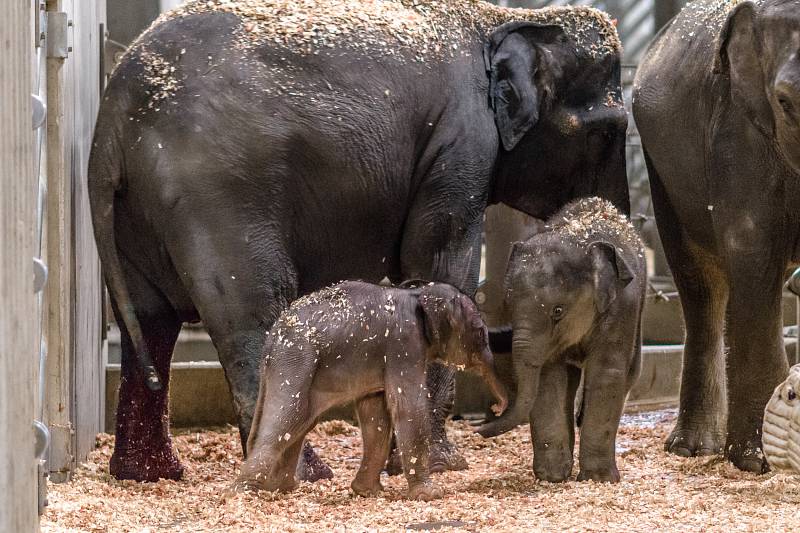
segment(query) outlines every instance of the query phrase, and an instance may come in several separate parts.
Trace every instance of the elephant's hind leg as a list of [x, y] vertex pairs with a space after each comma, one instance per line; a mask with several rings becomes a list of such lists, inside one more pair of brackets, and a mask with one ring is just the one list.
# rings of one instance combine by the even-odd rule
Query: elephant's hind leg
[[133, 308], [139, 320], [144, 341], [149, 350], [163, 385], [162, 390], [152, 391], [146, 387], [129, 334], [120, 320], [120, 309], [112, 299], [112, 305], [120, 327], [122, 359], [118, 406], [116, 416], [116, 441], [109, 467], [111, 475], [118, 479], [130, 479], [140, 481], [156, 481], [161, 478], [178, 480], [182, 477], [183, 467], [173, 451], [169, 428], [168, 400], [170, 365], [172, 353], [181, 325], [173, 309], [160, 292], [156, 289], [134, 268], [124, 261]]
[[383, 392], [364, 397], [356, 403], [357, 414], [363, 442], [363, 454], [360, 468], [351, 486], [354, 492], [361, 496], [375, 496], [382, 492], [383, 488], [380, 482], [380, 474], [386, 464], [389, 453], [392, 433], [392, 427]]
[[775, 251], [759, 250], [760, 253], [738, 255], [732, 259], [731, 278], [731, 298], [729, 303], [727, 336], [730, 349], [728, 357], [728, 382], [729, 386], [727, 436], [725, 452], [730, 461], [740, 469], [758, 473], [767, 472], [768, 466], [762, 450], [761, 433], [765, 407], [775, 387], [784, 379], [788, 372], [788, 364], [782, 334], [783, 325], [781, 299], [785, 261]]

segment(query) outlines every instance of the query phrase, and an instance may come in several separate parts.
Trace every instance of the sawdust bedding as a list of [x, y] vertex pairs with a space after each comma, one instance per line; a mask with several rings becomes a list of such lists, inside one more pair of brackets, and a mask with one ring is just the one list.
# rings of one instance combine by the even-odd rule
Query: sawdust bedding
[[302, 484], [296, 492], [287, 495], [243, 494], [223, 504], [219, 496], [232, 480], [240, 462], [239, 438], [232, 427], [217, 431], [183, 432], [174, 440], [187, 469], [184, 481], [142, 484], [111, 479], [107, 467], [113, 444], [112, 436], [99, 435], [98, 446], [70, 483], [50, 486], [49, 505], [42, 520], [42, 531], [392, 531], [441, 527], [440, 531], [534, 531], [541, 530], [594, 531], [795, 531], [800, 520], [800, 479], [787, 474], [756, 475], [740, 472], [719, 457], [685, 459], [665, 454], [662, 444], [674, 419], [674, 411], [627, 418], [620, 429], [618, 465], [624, 481], [615, 485], [571, 481], [559, 485], [535, 481], [532, 475], [530, 437], [526, 426], [495, 439], [484, 439], [472, 433], [465, 422], [451, 422], [450, 433], [470, 461], [470, 470], [435, 475], [447, 494], [442, 501], [412, 502], [401, 499], [407, 484], [401, 477], [384, 478], [385, 494], [380, 498], [359, 498], [348, 491], [360, 461], [361, 447], [358, 429], [342, 421], [322, 422], [309, 437], [336, 473], [335, 480]]

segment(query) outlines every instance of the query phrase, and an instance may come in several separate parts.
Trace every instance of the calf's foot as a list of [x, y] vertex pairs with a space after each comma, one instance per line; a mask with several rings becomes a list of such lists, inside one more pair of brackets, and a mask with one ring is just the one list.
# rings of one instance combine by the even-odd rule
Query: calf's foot
[[324, 479], [332, 479], [334, 475], [330, 467], [320, 459], [310, 444], [306, 441], [303, 445], [302, 451], [297, 465], [296, 476], [299, 480], [312, 482]]
[[374, 497], [379, 495], [385, 489], [380, 482], [381, 481], [360, 479], [358, 475], [351, 484], [352, 489], [356, 495], [364, 497]]
[[181, 480], [184, 471], [184, 467], [172, 450], [171, 444], [167, 443], [159, 447], [141, 450], [132, 450], [116, 447], [112, 455], [109, 466], [110, 474], [115, 478], [121, 480], [133, 480], [143, 482], [155, 482], [160, 479]]
[[537, 452], [534, 456], [533, 470], [537, 479], [550, 482], [563, 482], [571, 475], [573, 463], [572, 454], [567, 452], [542, 454]]
[[577, 477], [577, 481], [591, 481], [612, 483], [616, 483], [620, 481], [620, 474], [615, 464], [607, 467], [603, 467], [581, 468]]
[[430, 501], [436, 499], [441, 499], [443, 496], [443, 491], [436, 485], [430, 482], [419, 483], [409, 487], [407, 495], [409, 500]]

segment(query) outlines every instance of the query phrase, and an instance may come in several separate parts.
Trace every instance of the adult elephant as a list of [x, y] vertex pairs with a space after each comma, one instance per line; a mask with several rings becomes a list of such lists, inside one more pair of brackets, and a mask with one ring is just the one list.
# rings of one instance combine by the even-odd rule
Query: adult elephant
[[[122, 376], [111, 472], [115, 477], [143, 480], [181, 477], [182, 468], [172, 450], [168, 427], [167, 388], [171, 353], [182, 322], [203, 320], [217, 349], [233, 395], [242, 442], [246, 442], [258, 389], [258, 368], [264, 334], [289, 301], [340, 279], [431, 279], [450, 283], [471, 294], [478, 282], [482, 217], [486, 204], [501, 202], [543, 219], [575, 196], [599, 194], [628, 210], [624, 149], [626, 121], [620, 90], [620, 45], [613, 25], [605, 15], [592, 9], [506, 10], [481, 2], [356, 1], [205, 0], [189, 3], [162, 17], [136, 41], [112, 76], [100, 110], [90, 165], [89, 189], [96, 237], [122, 339]], [[432, 470], [466, 465], [447, 439], [443, 424], [453, 400], [453, 371], [436, 366], [428, 374], [433, 420]], [[312, 453], [306, 453], [305, 478], [321, 475]]]
[[[787, 361], [782, 340], [781, 293], [786, 267], [800, 260], [800, 60], [800, 1], [774, 0], [747, 2], [699, 0], [688, 5], [654, 40], [636, 76], [633, 107], [646, 155], [658, 229], [681, 296], [686, 325], [686, 337], [679, 417], [665, 445], [668, 451], [687, 456], [724, 452], [739, 469], [762, 472], [767, 468], [762, 451], [760, 430], [764, 408], [775, 386], [787, 375]], [[729, 350], [725, 357], [725, 336]]]

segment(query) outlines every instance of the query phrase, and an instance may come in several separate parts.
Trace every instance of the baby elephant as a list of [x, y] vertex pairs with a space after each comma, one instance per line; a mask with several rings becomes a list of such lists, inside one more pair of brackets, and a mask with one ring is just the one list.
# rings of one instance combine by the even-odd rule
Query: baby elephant
[[294, 474], [304, 438], [325, 411], [340, 404], [355, 401], [363, 442], [363, 458], [352, 488], [359, 496], [375, 495], [381, 491], [380, 474], [389, 456], [391, 435], [395, 432], [411, 499], [427, 500], [442, 497], [442, 492], [429, 479], [428, 463], [429, 451], [428, 391], [426, 387], [427, 362], [436, 361], [472, 370], [484, 377], [498, 400], [496, 410], [502, 412], [507, 404], [506, 394], [495, 373], [486, 327], [472, 301], [452, 286], [432, 282], [417, 288], [390, 288], [359, 282], [343, 282], [296, 300], [274, 325], [267, 339], [258, 400], [247, 447], [249, 453], [233, 489], [292, 490], [296, 485]]
[[[511, 341], [514, 377], [517, 387], [516, 401], [505, 415], [478, 428], [483, 436], [495, 436], [530, 419], [534, 452], [534, 472], [538, 478], [549, 481], [563, 481], [570, 475], [573, 463], [574, 431], [574, 399], [583, 372], [584, 384], [579, 420], [581, 431], [578, 480], [618, 482], [619, 476], [615, 461], [615, 438], [627, 394], [638, 375], [641, 355], [640, 321], [646, 289], [646, 266], [642, 242], [630, 222], [607, 201], [596, 197], [572, 202], [550, 219], [542, 232], [522, 243], [514, 243], [507, 271], [506, 286], [513, 335]], [[492, 341], [510, 343], [500, 333], [492, 331]]]

